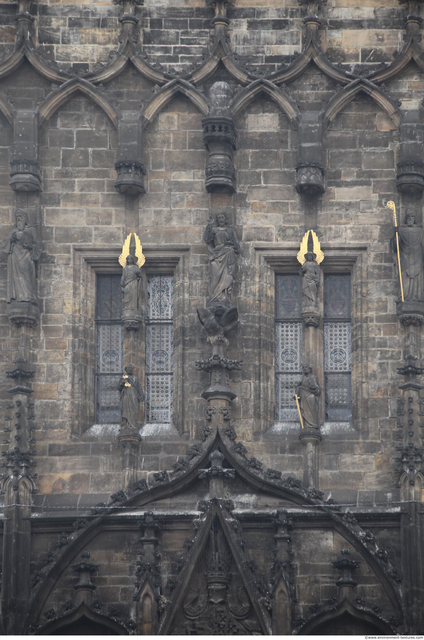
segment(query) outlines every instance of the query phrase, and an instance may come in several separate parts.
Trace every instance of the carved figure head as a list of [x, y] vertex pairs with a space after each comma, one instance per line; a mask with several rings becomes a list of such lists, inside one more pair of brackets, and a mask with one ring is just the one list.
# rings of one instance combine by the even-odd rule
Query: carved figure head
[[227, 217], [227, 215], [225, 211], [219, 211], [216, 216], [217, 224], [219, 227], [227, 226], [228, 222]]
[[304, 253], [306, 261], [311, 262], [315, 260], [317, 256], [316, 255], [313, 251], [308, 251], [305, 255]]
[[312, 374], [312, 368], [309, 364], [305, 363], [306, 364], [302, 364], [302, 371], [305, 376], [311, 374]]
[[15, 213], [15, 220], [16, 226], [18, 230], [22, 231], [28, 223], [28, 214], [25, 210], [21, 209], [17, 209]]
[[126, 264], [128, 265], [132, 265], [136, 264], [136, 257], [131, 254], [129, 254], [126, 259]]
[[405, 221], [406, 225], [410, 226], [414, 226], [416, 222], [416, 217], [415, 210], [413, 207], [409, 207], [406, 209], [405, 216]]
[[129, 375], [133, 375], [134, 371], [134, 365], [131, 363], [125, 366], [125, 372]]

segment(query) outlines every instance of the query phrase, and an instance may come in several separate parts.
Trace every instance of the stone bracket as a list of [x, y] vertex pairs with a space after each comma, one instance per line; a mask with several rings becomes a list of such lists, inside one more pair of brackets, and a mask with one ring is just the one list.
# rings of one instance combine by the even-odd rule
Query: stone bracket
[[42, 190], [38, 159], [38, 115], [35, 111], [22, 109], [16, 109], [14, 115], [14, 125], [13, 129], [14, 145], [13, 159], [10, 163], [10, 174], [11, 178], [9, 184], [14, 191], [31, 192], [38, 192]]

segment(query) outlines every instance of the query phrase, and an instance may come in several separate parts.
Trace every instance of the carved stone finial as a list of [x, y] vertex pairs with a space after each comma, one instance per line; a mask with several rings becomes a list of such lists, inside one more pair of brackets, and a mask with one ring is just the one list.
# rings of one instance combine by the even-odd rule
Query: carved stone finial
[[341, 551], [342, 559], [333, 562], [333, 567], [340, 570], [342, 573], [340, 578], [336, 581], [336, 585], [340, 587], [354, 587], [358, 584], [352, 578], [351, 572], [360, 566], [360, 562], [350, 559], [350, 549], [344, 549]]
[[72, 571], [79, 574], [79, 578], [78, 582], [73, 588], [78, 592], [91, 591], [97, 588], [91, 581], [91, 575], [98, 571], [99, 565], [88, 562], [90, 555], [89, 551], [84, 551], [81, 555], [81, 560], [78, 564], [72, 565]]
[[405, 382], [398, 388], [405, 390], [410, 389], [414, 389], [418, 391], [423, 388], [423, 385], [419, 384], [416, 379], [418, 375], [422, 375], [424, 372], [424, 368], [416, 366], [417, 356], [412, 354], [408, 354], [405, 357], [406, 365], [397, 369], [397, 373], [405, 377]]

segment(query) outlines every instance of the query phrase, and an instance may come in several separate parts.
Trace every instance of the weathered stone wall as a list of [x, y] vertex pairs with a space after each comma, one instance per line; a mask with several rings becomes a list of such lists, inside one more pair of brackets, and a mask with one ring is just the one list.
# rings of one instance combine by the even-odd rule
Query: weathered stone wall
[[[35, 328], [11, 325], [7, 313], [7, 256], [0, 257], [0, 413], [9, 412], [12, 362], [19, 355], [34, 365], [33, 390], [38, 495], [32, 497], [41, 523], [32, 530], [31, 573], [42, 571], [61, 556], [55, 542], [61, 530], [76, 536], [73, 523], [78, 514], [92, 519], [94, 504], [109, 503], [111, 494], [127, 489], [128, 477], [149, 482], [149, 490], [170, 478], [157, 472], [189, 473], [195, 454], [186, 462], [187, 449], [195, 443], [201, 447], [217, 424], [231, 432], [221, 413], [205, 418], [206, 401], [201, 397], [210, 375], [195, 368], [195, 361], [209, 358], [212, 350], [196, 313], [209, 297], [209, 261], [203, 234], [209, 217], [224, 208], [242, 243], [234, 295], [241, 323], [229, 334], [228, 359], [243, 360], [243, 369], [230, 372], [230, 388], [238, 397], [230, 404], [235, 446], [243, 444], [241, 465], [264, 478], [290, 477], [290, 482], [303, 481], [308, 458], [298, 430], [275, 424], [274, 358], [275, 274], [299, 272], [296, 256], [305, 230], [315, 229], [324, 252], [323, 273], [352, 273], [352, 356], [353, 420], [349, 428], [326, 428], [314, 454], [319, 473], [315, 488], [325, 493], [318, 500], [336, 499], [344, 511], [356, 508], [361, 526], [369, 528], [388, 550], [391, 564], [410, 578], [399, 543], [399, 445], [421, 445], [419, 391], [397, 389], [407, 379], [397, 372], [409, 352], [421, 359], [421, 325], [402, 325], [397, 314], [399, 287], [390, 245], [394, 222], [386, 201], [395, 199], [402, 224], [406, 206], [415, 205], [418, 224], [422, 223], [421, 193], [397, 194], [397, 163], [402, 161], [400, 124], [413, 112], [422, 124], [421, 101], [424, 96], [424, 69], [420, 56], [419, 19], [405, 27], [404, 19], [413, 7], [424, 16], [420, 2], [334, 0], [318, 10], [321, 23], [303, 22], [308, 10], [295, 0], [228, 3], [228, 27], [213, 25], [214, 7], [200, 0], [146, 1], [133, 9], [139, 24], [121, 25], [122, 8], [108, 1], [68, 3], [54, 0], [20, 1], [35, 19], [16, 45], [16, 52], [27, 39], [26, 59], [9, 74], [5, 66], [15, 47], [17, 3], [0, 4], [0, 218], [3, 240], [13, 228], [15, 208], [24, 207], [42, 237], [43, 251], [37, 267], [40, 320]], [[95, 313], [96, 273], [120, 273], [118, 257], [128, 232], [137, 231], [146, 257], [145, 273], [175, 274], [174, 356], [175, 364], [174, 423], [171, 434], [143, 436], [134, 468], [130, 471], [116, 430], [94, 429]], [[293, 542], [299, 603], [293, 613], [307, 618], [309, 608], [336, 595], [334, 561], [342, 548], [357, 549], [348, 533], [311, 514], [295, 519]], [[126, 617], [134, 589], [135, 557], [131, 550], [138, 540], [136, 516], [122, 520], [118, 510], [115, 521], [74, 552], [91, 551], [91, 562], [102, 564], [95, 581], [100, 601]], [[226, 82], [243, 106], [234, 110], [236, 192], [205, 190], [205, 172], [208, 156], [202, 137], [202, 119], [208, 114], [210, 89], [215, 82]], [[276, 494], [245, 486], [238, 479], [216, 495], [234, 501], [239, 512], [250, 507], [254, 516], [244, 515], [246, 558], [258, 566], [258, 576], [266, 582], [275, 540], [270, 511], [288, 505]], [[158, 543], [163, 554], [162, 579], [167, 599], [173, 597], [167, 581], [177, 579], [198, 500], [216, 497], [204, 479], [189, 492], [154, 496], [156, 511], [182, 515], [180, 520], [166, 522]], [[14, 156], [13, 121], [19, 109], [41, 110], [38, 142], [42, 192], [13, 192], [9, 185], [9, 163]], [[141, 112], [145, 194], [133, 197], [115, 190], [121, 111]], [[313, 196], [297, 193], [295, 186], [301, 134], [298, 124], [306, 112], [314, 112], [323, 126], [321, 162], [325, 171], [325, 193]], [[377, 608], [384, 600], [384, 615], [388, 620], [392, 601], [376, 572], [365, 561], [354, 576], [360, 585], [355, 594]], [[56, 576], [58, 587], [44, 600], [37, 615], [60, 610], [75, 585], [71, 555]], [[144, 326], [137, 335], [125, 338], [125, 361], [135, 357], [136, 372], [144, 384]], [[391, 75], [389, 71], [409, 41], [416, 58]], [[220, 64], [203, 74], [202, 68], [221, 36]], [[45, 117], [46, 105], [69, 80], [69, 94]], [[315, 61], [290, 77], [290, 66], [302, 59], [304, 46]], [[322, 362], [322, 325], [316, 331], [315, 362]], [[401, 416], [397, 399], [408, 391], [412, 399]], [[405, 475], [403, 499], [412, 491]], [[12, 450], [6, 430], [3, 453]], [[421, 465], [419, 452], [414, 460], [416, 472]], [[125, 51], [117, 53], [129, 32]], [[262, 527], [260, 509], [268, 510]], [[414, 496], [421, 499], [418, 479]]]

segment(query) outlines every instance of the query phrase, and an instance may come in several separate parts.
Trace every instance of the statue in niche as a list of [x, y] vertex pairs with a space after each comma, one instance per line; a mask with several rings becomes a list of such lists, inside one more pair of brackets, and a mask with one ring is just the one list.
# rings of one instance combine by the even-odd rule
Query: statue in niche
[[126, 266], [124, 267], [121, 279], [121, 288], [123, 299], [123, 311], [132, 310], [138, 310], [140, 305], [140, 288], [142, 280], [142, 272], [137, 263], [137, 259], [134, 255], [130, 254], [126, 257]]
[[305, 428], [313, 428], [317, 429], [320, 427], [319, 420], [319, 399], [321, 392], [318, 380], [312, 373], [312, 367], [308, 364], [303, 364], [302, 369], [303, 375], [302, 379], [298, 384], [296, 388], [296, 395], [298, 396], [300, 404], [300, 409]]
[[42, 242], [35, 227], [29, 226], [28, 221], [28, 215], [26, 211], [22, 209], [18, 209], [15, 214], [15, 219], [16, 227], [8, 237], [2, 242], [1, 246], [2, 250], [8, 254], [8, 267], [7, 296], [9, 302], [29, 302], [38, 306], [35, 263], [40, 257], [42, 250]]
[[207, 306], [212, 306], [216, 303], [224, 303], [224, 306], [230, 306], [231, 295], [234, 281], [237, 273], [237, 256], [240, 251], [240, 244], [235, 229], [228, 226], [227, 217], [225, 211], [221, 211], [216, 214], [216, 226], [212, 218], [209, 219], [204, 235], [204, 239], [208, 248], [210, 263], [210, 300]]
[[[423, 231], [422, 226], [416, 224], [416, 215], [413, 207], [407, 207], [405, 217], [405, 224], [395, 228], [399, 235], [399, 240], [400, 260], [403, 290], [405, 301], [423, 301], [424, 294], [423, 259]], [[392, 248], [396, 253], [396, 245], [395, 238], [392, 238]]]
[[309, 250], [305, 255], [305, 261], [299, 272], [302, 277], [302, 305], [303, 311], [313, 310], [318, 312], [318, 292], [320, 280], [320, 268], [316, 261], [316, 254]]
[[138, 419], [140, 404], [144, 399], [144, 395], [140, 381], [134, 374], [134, 364], [128, 364], [125, 368], [125, 373], [122, 377], [119, 383], [118, 389], [120, 393], [121, 415], [121, 428], [126, 429], [134, 429], [138, 430]]

